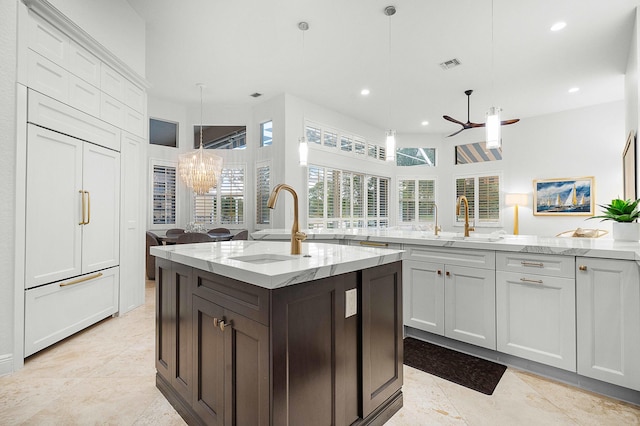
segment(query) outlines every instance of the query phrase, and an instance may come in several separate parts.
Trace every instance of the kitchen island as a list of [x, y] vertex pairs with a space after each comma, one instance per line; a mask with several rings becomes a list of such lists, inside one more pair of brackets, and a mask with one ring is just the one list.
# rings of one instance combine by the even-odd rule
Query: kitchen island
[[302, 255], [290, 255], [290, 244], [283, 242], [230, 241], [232, 242], [191, 244], [151, 248], [151, 253], [157, 257], [156, 286], [156, 384], [188, 424], [314, 425], [325, 424], [348, 425], [382, 424], [402, 407], [402, 250], [366, 247], [350, 247], [318, 243], [304, 243]]

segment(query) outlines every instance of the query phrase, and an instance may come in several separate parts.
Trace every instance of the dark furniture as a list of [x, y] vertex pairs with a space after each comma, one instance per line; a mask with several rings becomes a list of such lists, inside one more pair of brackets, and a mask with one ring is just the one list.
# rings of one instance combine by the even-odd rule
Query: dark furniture
[[[402, 407], [402, 305], [401, 262], [394, 263], [271, 290], [158, 258], [158, 276], [156, 282], [156, 385], [188, 424], [227, 425], [382, 425]], [[358, 308], [356, 314], [345, 317], [346, 291], [356, 289]]]
[[212, 234], [229, 234], [231, 233], [229, 229], [220, 227], [221, 228], [216, 228], [208, 230], [207, 233]]
[[168, 236], [173, 235], [185, 234], [185, 230], [181, 228], [174, 228], [167, 230], [164, 234]]
[[248, 240], [248, 230], [243, 230], [232, 236], [231, 240]]
[[146, 275], [149, 280], [155, 280], [155, 256], [150, 255], [150, 247], [160, 245], [162, 244], [159, 239], [157, 235], [147, 230], [146, 235]]
[[192, 232], [188, 233], [181, 234], [177, 237], [176, 244], [200, 243], [205, 242], [211, 242], [216, 241], [209, 236], [210, 235], [203, 233]]

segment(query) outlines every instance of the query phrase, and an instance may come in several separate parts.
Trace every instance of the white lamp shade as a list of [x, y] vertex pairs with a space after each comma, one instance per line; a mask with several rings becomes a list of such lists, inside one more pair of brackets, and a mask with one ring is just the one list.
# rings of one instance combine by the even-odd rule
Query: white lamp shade
[[486, 132], [486, 149], [496, 149], [500, 147], [501, 141], [501, 128], [500, 113], [501, 109], [498, 107], [491, 107], [487, 113], [485, 126]]
[[514, 206], [516, 205], [521, 206], [527, 206], [528, 204], [528, 194], [522, 193], [510, 193], [505, 195], [505, 205], [508, 206]]

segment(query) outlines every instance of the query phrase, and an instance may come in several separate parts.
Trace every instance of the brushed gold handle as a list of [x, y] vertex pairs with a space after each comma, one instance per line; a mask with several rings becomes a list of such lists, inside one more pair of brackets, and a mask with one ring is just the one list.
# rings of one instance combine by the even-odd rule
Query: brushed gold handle
[[587, 271], [587, 266], [585, 265], [581, 265], [577, 268], [581, 271]]
[[529, 267], [537, 267], [541, 268], [545, 266], [544, 265], [542, 262], [534, 262], [522, 261], [521, 264], [522, 266]]
[[535, 280], [524, 278], [520, 278], [521, 283], [522, 282], [531, 283], [539, 284], [543, 284], [543, 281], [541, 280]]
[[84, 192], [83, 190], [79, 190], [80, 195], [81, 193], [82, 212], [81, 220], [79, 223], [79, 225], [84, 225], [85, 223], [85, 219], [84, 221], [86, 209], [85, 201]]
[[85, 224], [89, 224], [90, 223], [91, 215], [90, 195], [89, 191], [85, 191], [87, 195], [87, 220]]
[[387, 247], [388, 245], [388, 243], [380, 243], [365, 241], [360, 241], [359, 244], [364, 246], [381, 247]]
[[82, 277], [75, 280], [69, 281], [70, 282], [60, 283], [59, 286], [61, 287], [73, 285], [88, 281], [102, 276], [104, 275], [100, 272], [93, 275]]

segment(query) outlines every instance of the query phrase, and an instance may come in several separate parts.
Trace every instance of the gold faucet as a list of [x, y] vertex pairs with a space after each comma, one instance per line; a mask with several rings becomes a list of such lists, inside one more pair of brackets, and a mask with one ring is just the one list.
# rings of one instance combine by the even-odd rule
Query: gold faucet
[[469, 227], [469, 205], [466, 196], [459, 196], [456, 202], [456, 216], [460, 216], [460, 206], [461, 202], [464, 202], [465, 208], [464, 212], [465, 214], [464, 237], [469, 237], [469, 232], [475, 230], [474, 227]]
[[288, 191], [292, 194], [294, 201], [294, 219], [291, 232], [291, 255], [301, 254], [302, 242], [308, 236], [303, 232], [299, 232], [298, 215], [298, 198], [297, 194], [293, 188], [286, 184], [278, 184], [273, 190], [267, 202], [267, 207], [271, 209], [275, 208], [276, 201], [280, 190], [284, 189]]
[[435, 213], [435, 220], [434, 235], [437, 236], [439, 235], [437, 234], [441, 231], [441, 227], [438, 224], [438, 210], [436, 202], [435, 204], [434, 202], [433, 206]]

